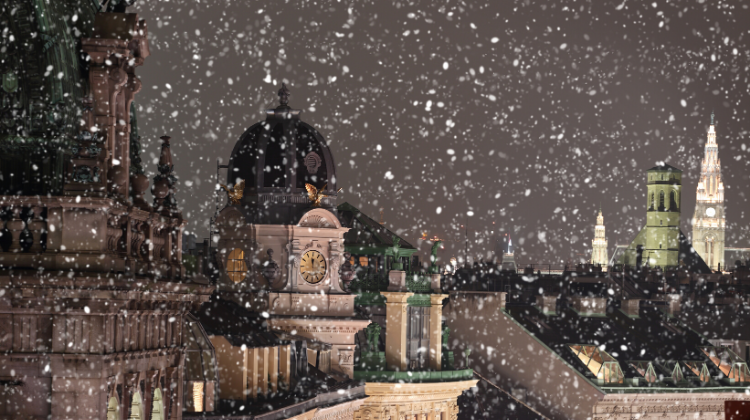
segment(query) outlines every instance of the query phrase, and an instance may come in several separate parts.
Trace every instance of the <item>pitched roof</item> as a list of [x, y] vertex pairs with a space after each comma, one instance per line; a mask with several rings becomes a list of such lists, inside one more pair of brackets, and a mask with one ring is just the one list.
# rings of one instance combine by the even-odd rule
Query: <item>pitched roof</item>
[[[602, 317], [592, 317], [582, 316], [569, 309], [558, 315], [545, 315], [535, 307], [525, 306], [509, 306], [505, 309], [510, 316], [571, 366], [592, 381], [597, 380], [595, 376], [571, 349], [572, 344], [590, 346], [608, 353], [618, 362], [625, 378], [638, 378], [642, 376], [630, 362], [635, 361], [650, 361], [656, 366], [668, 366], [670, 361], [705, 361], [712, 376], [719, 376], [719, 371], [700, 350], [698, 346], [713, 346], [690, 328], [685, 326], [677, 320], [668, 318], [663, 307], [642, 305], [640, 309], [639, 317], [630, 317], [618, 310], [609, 311], [607, 315]], [[662, 383], [658, 386], [673, 386], [675, 385]], [[690, 386], [701, 386], [697, 381]]]
[[337, 207], [339, 214], [339, 218], [343, 226], [350, 228], [350, 231], [344, 235], [345, 245], [358, 245], [370, 247], [385, 248], [393, 246], [393, 236], [397, 237], [401, 239], [400, 246], [403, 249], [416, 251], [416, 248], [405, 240], [384, 226], [374, 220], [349, 203], [345, 202]]

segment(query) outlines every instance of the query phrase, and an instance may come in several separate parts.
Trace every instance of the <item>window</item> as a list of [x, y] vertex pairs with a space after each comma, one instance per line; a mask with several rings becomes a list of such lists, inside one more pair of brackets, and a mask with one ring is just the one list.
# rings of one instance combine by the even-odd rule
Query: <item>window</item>
[[569, 345], [570, 350], [572, 351], [597, 379], [605, 383], [623, 383], [624, 376], [617, 360], [607, 353], [601, 350], [595, 345]]
[[367, 256], [363, 256], [359, 257], [359, 265], [363, 267], [367, 267], [369, 265], [369, 261]]
[[645, 361], [632, 361], [628, 363], [634, 368], [644, 377], [647, 382], [652, 383], [656, 382], [657, 378], [658, 378], [656, 374], [653, 366], [651, 362]]
[[650, 196], [649, 205], [649, 206], [652, 211], [655, 207], [654, 197], [654, 193], [652, 192]]
[[665, 207], [665, 196], [664, 191], [661, 191], [659, 195], [659, 211], [664, 211]]
[[723, 374], [729, 378], [730, 382], [750, 382], [750, 371], [745, 361], [744, 361], [730, 349], [725, 347], [702, 347], [701, 350], [719, 369]]
[[244, 252], [242, 249], [236, 248], [229, 255], [227, 262], [227, 274], [231, 280], [235, 283], [239, 283], [243, 281], [246, 275], [247, 271], [247, 267], [246, 263], [244, 259]]
[[409, 370], [421, 370], [426, 368], [428, 363], [427, 349], [429, 348], [429, 337], [430, 311], [430, 307], [414, 307], [408, 306], [407, 340], [407, 358], [409, 362]]

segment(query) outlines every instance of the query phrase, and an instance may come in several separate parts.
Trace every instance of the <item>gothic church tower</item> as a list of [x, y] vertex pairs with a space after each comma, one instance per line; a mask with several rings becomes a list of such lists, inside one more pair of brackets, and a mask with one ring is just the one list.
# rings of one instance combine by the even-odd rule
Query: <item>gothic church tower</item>
[[606, 271], [608, 259], [607, 248], [608, 241], [605, 236], [605, 227], [603, 223], [603, 214], [600, 208], [595, 229], [595, 237], [592, 241], [593, 248], [591, 260], [591, 264], [600, 264], [605, 272]]
[[721, 169], [717, 143], [713, 112], [705, 146], [705, 154], [701, 166], [701, 174], [697, 189], [697, 200], [692, 223], [693, 228], [692, 235], [693, 246], [701, 257], [712, 270], [718, 270], [724, 267], [725, 225], [724, 200], [724, 187], [721, 175]]

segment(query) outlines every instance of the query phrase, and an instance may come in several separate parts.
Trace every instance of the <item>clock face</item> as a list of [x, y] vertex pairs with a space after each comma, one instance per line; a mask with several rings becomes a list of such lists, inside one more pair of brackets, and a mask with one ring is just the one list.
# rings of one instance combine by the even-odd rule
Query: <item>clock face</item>
[[710, 207], [709, 206], [706, 210], [706, 216], [711, 217], [715, 216], [716, 212], [714, 208]]
[[316, 284], [323, 280], [326, 273], [327, 265], [324, 256], [318, 251], [311, 250], [305, 253], [301, 259], [300, 272], [305, 281], [312, 284]]

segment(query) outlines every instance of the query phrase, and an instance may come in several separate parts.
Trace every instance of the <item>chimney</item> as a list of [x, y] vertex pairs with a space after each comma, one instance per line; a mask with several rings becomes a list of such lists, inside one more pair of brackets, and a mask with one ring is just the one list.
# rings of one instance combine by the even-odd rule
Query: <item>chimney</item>
[[670, 315], [675, 316], [680, 313], [681, 303], [681, 296], [678, 294], [667, 294], [666, 296], [667, 310]]
[[572, 296], [570, 299], [573, 309], [581, 316], [605, 316], [607, 307], [606, 303], [607, 299], [602, 297], [576, 296]]
[[623, 299], [621, 303], [621, 310], [626, 314], [631, 317], [635, 317], [639, 316], [640, 299]]
[[536, 305], [540, 311], [546, 315], [556, 315], [556, 306], [558, 297], [551, 295], [536, 295]]

